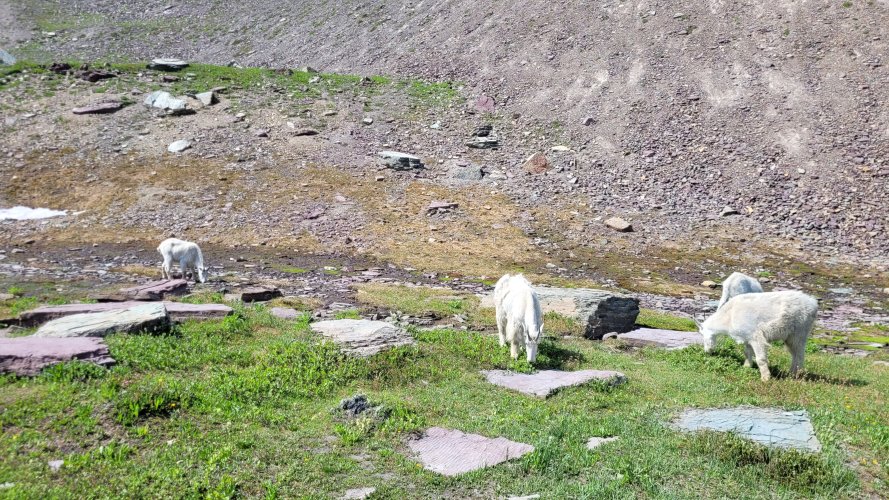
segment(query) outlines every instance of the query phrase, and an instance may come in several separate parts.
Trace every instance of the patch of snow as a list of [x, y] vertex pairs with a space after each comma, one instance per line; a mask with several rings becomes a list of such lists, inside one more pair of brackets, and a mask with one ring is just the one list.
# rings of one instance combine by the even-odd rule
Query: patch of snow
[[0, 208], [0, 220], [35, 220], [68, 215], [68, 211], [64, 210], [61, 211], [44, 208], [33, 208], [22, 206], [15, 206], [10, 208]]

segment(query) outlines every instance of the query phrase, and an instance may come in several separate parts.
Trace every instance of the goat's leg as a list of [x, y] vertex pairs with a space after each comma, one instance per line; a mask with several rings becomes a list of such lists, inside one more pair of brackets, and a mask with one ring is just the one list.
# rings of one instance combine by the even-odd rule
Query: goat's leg
[[518, 359], [519, 351], [519, 342], [520, 338], [517, 325], [512, 321], [507, 321], [507, 336], [510, 342], [510, 354], [512, 359]]
[[745, 360], [744, 367], [752, 367], [755, 355], [750, 343], [744, 343], [745, 356]]
[[797, 377], [799, 371], [802, 367], [804, 363], [805, 351], [806, 345], [805, 340], [801, 341], [797, 340], [786, 344], [791, 354], [791, 365], [790, 372], [792, 376]]
[[172, 261], [169, 257], [165, 257], [162, 266], [162, 279], [170, 279], [172, 278], [171, 274], [172, 270]]
[[505, 315], [499, 310], [496, 318], [497, 322], [499, 342], [499, 346], [502, 347], [506, 346], [506, 341], [507, 341], [505, 332], [506, 326], [506, 319]]
[[770, 371], [768, 366], [767, 355], [768, 343], [763, 339], [752, 340], [750, 344], [755, 355], [755, 359], [761, 375], [761, 379], [763, 382], [768, 381], [771, 377]]
[[179, 261], [179, 265], [181, 272], [181, 276], [183, 280], [187, 280], [188, 266], [186, 261], [185, 260], [181, 260]]

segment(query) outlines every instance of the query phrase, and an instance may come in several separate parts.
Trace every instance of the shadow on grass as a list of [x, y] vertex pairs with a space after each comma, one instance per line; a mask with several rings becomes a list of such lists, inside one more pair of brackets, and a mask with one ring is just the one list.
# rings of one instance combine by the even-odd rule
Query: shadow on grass
[[796, 377], [790, 374], [789, 370], [779, 369], [770, 366], [771, 376], [776, 379], [795, 379], [810, 382], [824, 383], [833, 385], [846, 386], [852, 386], [859, 387], [869, 385], [869, 382], [859, 379], [847, 379], [827, 376], [803, 371]]
[[543, 340], [539, 346], [538, 357], [533, 364], [536, 369], [562, 369], [571, 364], [578, 364], [584, 361], [585, 357], [582, 353], [561, 347], [551, 340]]

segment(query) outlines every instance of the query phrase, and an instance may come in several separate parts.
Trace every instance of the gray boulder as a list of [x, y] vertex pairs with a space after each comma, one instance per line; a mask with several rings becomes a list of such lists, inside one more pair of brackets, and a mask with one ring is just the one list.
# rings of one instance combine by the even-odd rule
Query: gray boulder
[[404, 153], [393, 151], [383, 151], [377, 154], [383, 159], [385, 164], [390, 168], [398, 170], [407, 170], [423, 168], [422, 160], [416, 156]]
[[158, 58], [153, 60], [149, 63], [148, 68], [164, 71], [178, 71], [190, 65], [185, 61], [173, 58]]
[[682, 413], [672, 424], [674, 428], [688, 432], [706, 430], [721, 432], [730, 432], [764, 445], [779, 448], [789, 448], [811, 452], [819, 452], [822, 446], [816, 436], [808, 414], [805, 410], [787, 411], [775, 408], [739, 407], [737, 408], [703, 409], [689, 409]]
[[116, 362], [110, 355], [108, 348], [103, 339], [86, 337], [80, 338], [41, 338], [30, 336], [14, 338], [0, 338], [0, 373], [13, 373], [20, 376], [30, 376], [37, 375], [44, 368], [58, 363], [76, 360], [94, 363], [103, 366], [110, 366]]
[[312, 330], [340, 345], [344, 352], [363, 357], [370, 356], [393, 347], [414, 344], [414, 340], [405, 330], [387, 322], [364, 320], [342, 319], [317, 322], [311, 325]]
[[169, 93], [164, 91], [154, 91], [149, 94], [144, 101], [144, 105], [153, 108], [159, 109], [171, 114], [185, 114], [190, 112], [186, 100], [175, 98]]
[[145, 331], [155, 333], [168, 331], [171, 324], [170, 316], [162, 303], [147, 303], [124, 309], [95, 313], [77, 314], [53, 320], [41, 326], [33, 336], [38, 337], [103, 337], [110, 334], [120, 332], [132, 333]]
[[16, 63], [16, 59], [13, 55], [2, 49], [0, 49], [0, 63], [7, 65], [13, 65]]

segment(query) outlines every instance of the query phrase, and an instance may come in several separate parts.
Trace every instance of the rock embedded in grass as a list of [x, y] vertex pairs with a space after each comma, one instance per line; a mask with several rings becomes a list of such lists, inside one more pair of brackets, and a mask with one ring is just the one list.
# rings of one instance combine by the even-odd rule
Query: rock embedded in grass
[[342, 497], [339, 498], [342, 500], [363, 500], [368, 498], [376, 492], [376, 488], [372, 487], [366, 487], [364, 488], [355, 488], [347, 490]]
[[474, 434], [466, 434], [458, 430], [451, 430], [432, 426], [421, 437], [409, 440], [408, 445], [425, 469], [447, 476], [455, 476], [468, 472], [496, 465], [522, 456], [534, 451], [534, 446], [524, 443], [514, 442], [502, 437], [492, 438]]
[[617, 339], [631, 345], [642, 347], [647, 346], [651, 346], [668, 349], [669, 350], [682, 349], [695, 345], [703, 345], [703, 341], [701, 336], [698, 332], [678, 331], [661, 329], [645, 328], [642, 328], [629, 332], [617, 335]]
[[691, 432], [704, 430], [735, 433], [742, 437], [767, 446], [778, 448], [788, 448], [811, 452], [821, 452], [821, 445], [815, 433], [808, 414], [806, 410], [788, 411], [776, 408], [739, 407], [737, 408], [705, 409], [687, 409], [671, 423], [672, 427], [682, 431]]
[[622, 373], [614, 371], [590, 370], [583, 370], [570, 372], [555, 370], [544, 370], [531, 374], [516, 373], [503, 370], [488, 370], [481, 372], [490, 383], [526, 394], [542, 398], [546, 398], [562, 388], [576, 386], [594, 381], [598, 381], [611, 385], [618, 385], [626, 382], [626, 376]]
[[346, 319], [315, 322], [311, 324], [311, 329], [339, 345], [347, 353], [363, 357], [370, 356], [394, 347], [415, 344], [414, 339], [405, 330], [390, 323], [379, 321]]
[[288, 319], [286, 320], [296, 319], [300, 316], [299, 312], [295, 309], [291, 308], [279, 307], [273, 307], [270, 311], [273, 316], [282, 319]]
[[141, 332], [160, 333], [168, 331], [171, 325], [170, 317], [163, 303], [141, 303], [130, 308], [83, 314], [76, 314], [53, 320], [40, 327], [32, 336], [37, 337], [53, 337], [57, 338], [78, 337], [102, 337], [114, 333], [134, 333]]
[[619, 439], [616, 435], [612, 437], [590, 437], [586, 445], [587, 449], [592, 450], [604, 444], [617, 441]]
[[[55, 306], [45, 306], [21, 313], [18, 318], [18, 322], [23, 326], [35, 326], [51, 320], [78, 314], [95, 313], [127, 309], [145, 303], [133, 301], [125, 302], [87, 303], [78, 303]], [[221, 304], [193, 304], [178, 302], [162, 302], [173, 321], [180, 321], [188, 319], [217, 319], [232, 314], [232, 308]]]
[[31, 376], [39, 374], [44, 368], [56, 364], [76, 360], [93, 363], [102, 366], [110, 366], [116, 362], [110, 355], [108, 348], [103, 339], [92, 337], [58, 338], [45, 338], [29, 336], [13, 338], [0, 338], [0, 373], [13, 373], [20, 376]]

